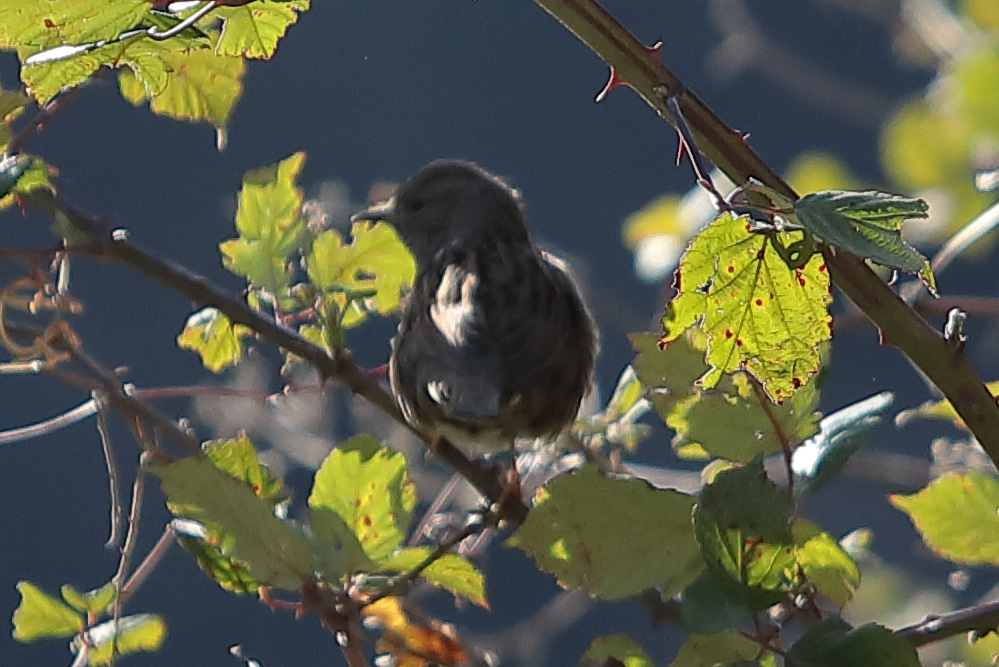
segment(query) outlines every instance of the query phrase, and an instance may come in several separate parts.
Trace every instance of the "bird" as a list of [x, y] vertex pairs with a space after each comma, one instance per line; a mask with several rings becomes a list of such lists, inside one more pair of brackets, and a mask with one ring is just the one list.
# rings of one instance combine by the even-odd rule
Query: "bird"
[[519, 193], [498, 177], [472, 162], [439, 159], [422, 168], [403, 185], [391, 200], [358, 215], [354, 219], [382, 220], [393, 226], [415, 260], [417, 277], [405, 301], [389, 358], [389, 381], [393, 395], [406, 421], [431, 440], [442, 438], [481, 454], [512, 448], [518, 438], [555, 438], [574, 421], [583, 398], [591, 388], [598, 345], [596, 324], [562, 261], [540, 250], [531, 237]]

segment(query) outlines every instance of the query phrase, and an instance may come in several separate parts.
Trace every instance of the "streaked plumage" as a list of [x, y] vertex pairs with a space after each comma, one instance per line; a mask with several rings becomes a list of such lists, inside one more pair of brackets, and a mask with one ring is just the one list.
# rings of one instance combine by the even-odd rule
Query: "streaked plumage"
[[396, 227], [417, 262], [417, 276], [393, 342], [389, 369], [392, 389], [407, 419], [425, 432], [485, 451], [506, 447], [518, 436], [554, 436], [572, 422], [591, 383], [597, 344], [594, 324], [576, 288], [558, 262], [550, 259], [533, 244], [517, 194], [497, 178], [470, 162], [440, 161], [429, 164], [404, 185], [384, 217]]

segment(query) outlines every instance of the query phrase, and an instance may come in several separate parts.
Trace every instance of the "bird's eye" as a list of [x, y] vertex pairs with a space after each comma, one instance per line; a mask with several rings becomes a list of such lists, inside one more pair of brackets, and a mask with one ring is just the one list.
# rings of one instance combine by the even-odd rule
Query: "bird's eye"
[[418, 212], [422, 210], [425, 206], [426, 202], [422, 199], [411, 199], [408, 203], [407, 208], [412, 212]]

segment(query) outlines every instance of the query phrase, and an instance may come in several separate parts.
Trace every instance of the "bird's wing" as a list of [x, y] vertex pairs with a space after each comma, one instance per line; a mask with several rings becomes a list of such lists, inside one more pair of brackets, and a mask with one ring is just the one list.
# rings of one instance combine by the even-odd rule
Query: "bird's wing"
[[501, 411], [501, 352], [489, 338], [485, 317], [478, 300], [479, 276], [467, 262], [446, 264], [439, 280], [428, 281], [416, 288], [423, 294], [414, 294], [401, 326], [394, 353], [395, 371], [401, 388], [412, 387], [418, 410], [432, 409], [451, 421], [481, 422], [497, 419]]

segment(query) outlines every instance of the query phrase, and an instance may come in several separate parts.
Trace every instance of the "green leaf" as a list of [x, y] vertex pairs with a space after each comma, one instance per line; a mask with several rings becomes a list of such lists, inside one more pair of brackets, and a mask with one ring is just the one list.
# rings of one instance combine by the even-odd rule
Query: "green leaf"
[[233, 324], [225, 314], [214, 308], [209, 307], [192, 314], [186, 321], [183, 331], [178, 335], [176, 340], [179, 347], [191, 350], [199, 354], [205, 367], [211, 371], [217, 373], [240, 362], [244, 351], [242, 340], [245, 336], [252, 334], [252, 330], [243, 325]]
[[211, 579], [224, 589], [237, 594], [251, 594], [256, 593], [260, 585], [253, 577], [248, 563], [235, 556], [233, 552], [234, 541], [230, 535], [214, 524], [211, 529], [195, 521], [186, 519], [175, 519], [171, 524], [177, 535], [177, 539], [181, 546], [193, 556], [198, 566]]
[[308, 542], [291, 524], [275, 517], [273, 503], [258, 496], [247, 482], [236, 479], [217, 468], [207, 456], [196, 456], [173, 463], [152, 465], [151, 469], [161, 480], [161, 485], [173, 512], [207, 525], [218, 524], [232, 539], [232, 547], [221, 543], [223, 554], [247, 562], [255, 580], [264, 585], [297, 590], [312, 573], [311, 558]]
[[708, 568], [728, 582], [733, 595], [755, 610], [762, 609], [783, 599], [797, 586], [799, 578], [789, 517], [791, 507], [788, 494], [766, 478], [760, 457], [743, 466], [735, 466], [719, 472], [712, 482], [703, 489], [693, 514], [695, 534]]
[[926, 201], [877, 191], [854, 192], [833, 190], [807, 194], [794, 203], [795, 215], [804, 227], [826, 242], [860, 257], [888, 267], [918, 274], [930, 290], [935, 293], [935, 279], [926, 258], [901, 238], [901, 224], [910, 218], [928, 218], [928, 206]]
[[16, 585], [22, 599], [13, 615], [13, 637], [20, 642], [31, 642], [41, 638], [64, 637], [73, 636], [84, 628], [84, 619], [82, 614], [69, 607], [61, 601], [47, 594], [30, 582], [22, 581]]
[[283, 483], [277, 478], [261, 463], [252, 442], [246, 434], [242, 433], [236, 438], [208, 441], [203, 444], [203, 449], [208, 457], [217, 468], [241, 481], [247, 482], [256, 495], [272, 502], [284, 500], [286, 495]]
[[819, 401], [818, 382], [813, 381], [779, 405], [775, 405], [757, 393], [744, 373], [739, 373], [723, 381], [710, 391], [697, 391], [690, 397], [670, 407], [664, 415], [665, 423], [677, 433], [671, 444], [678, 454], [693, 451], [703, 451], [711, 455], [733, 461], [747, 461], [760, 454], [765, 455], [782, 450], [782, 438], [786, 438], [791, 446], [795, 446], [817, 431], [818, 417], [815, 411]]
[[613, 635], [595, 638], [587, 650], [581, 663], [581, 667], [594, 666], [602, 666], [606, 664], [608, 659], [613, 659], [625, 667], [652, 667], [653, 663], [648, 655], [640, 646], [627, 636], [622, 634]]
[[307, 502], [312, 510], [329, 510], [340, 517], [357, 537], [368, 557], [377, 562], [387, 559], [401, 544], [407, 531], [416, 501], [415, 490], [407, 475], [405, 458], [401, 453], [379, 446], [378, 440], [366, 435], [359, 435], [348, 440], [332, 451], [315, 474], [314, 486]]
[[115, 38], [121, 33], [139, 23], [150, 9], [149, 0], [48, 0], [44, 2], [25, 2], [21, 0], [0, 0], [0, 48], [11, 49], [26, 46], [46, 48], [60, 44], [73, 44]]
[[956, 562], [969, 565], [990, 564], [999, 566], [999, 516], [996, 509], [999, 505], [999, 483], [994, 476], [975, 471], [962, 473], [948, 473], [936, 479], [920, 492], [912, 495], [891, 495], [890, 500], [893, 505], [907, 513], [928, 546], [941, 556]]
[[719, 574], [707, 569], [696, 581], [684, 590], [680, 599], [680, 612], [684, 631], [696, 634], [709, 634], [741, 627], [749, 627], [752, 623], [753, 618], [746, 606], [735, 596], [731, 594], [731, 586]]
[[833, 616], [808, 630], [791, 648], [786, 657], [787, 667], [841, 667], [845, 665], [863, 665], [867, 667], [921, 667], [915, 648], [903, 639], [881, 626], [869, 624], [854, 628], [837, 616]]
[[[455, 554], [445, 554], [424, 570], [421, 575], [427, 581], [437, 587], [445, 589], [457, 596], [464, 596], [480, 607], [489, 608], [485, 596], [485, 577], [470, 561]], [[407, 575], [431, 555], [432, 549], [425, 547], [411, 547], [398, 550], [387, 558], [378, 563], [378, 572], [396, 572]]]
[[[201, 522], [185, 519], [173, 522], [180, 544], [194, 556], [198, 565], [217, 583], [226, 590], [242, 594], [255, 592], [260, 584], [252, 577], [250, 564], [235, 553], [235, 537], [222, 526], [202, 516], [199, 508], [175, 504], [170, 505], [172, 511], [181, 516], [201, 518]], [[243, 434], [234, 439], [217, 440], [204, 443], [203, 450], [210, 461], [220, 470], [247, 484], [256, 495], [274, 505], [286, 501], [286, 492], [280, 480], [276, 478], [260, 463], [251, 441]]]
[[267, 289], [276, 295], [287, 289], [289, 280], [287, 263], [290, 253], [300, 249], [308, 233], [301, 215], [302, 191], [294, 185], [305, 160], [305, 154], [299, 152], [276, 164], [249, 172], [244, 175], [242, 188], [239, 194], [235, 222], [240, 238], [223, 242], [220, 246], [226, 268], [233, 273], [246, 277], [253, 286]]
[[[385, 315], [400, 307], [402, 290], [410, 286], [415, 278], [415, 264], [410, 253], [391, 226], [383, 223], [356, 222], [351, 227], [352, 243], [346, 246], [338, 232], [330, 229], [318, 235], [305, 259], [309, 277], [322, 291], [333, 291], [332, 297], [340, 309], [347, 309], [342, 323], [344, 327], [355, 326], [366, 316], [366, 308]], [[362, 300], [348, 299], [350, 292], [373, 292], [374, 296]]]
[[837, 474], [856, 451], [865, 443], [873, 429], [882, 422], [882, 416], [895, 400], [891, 392], [883, 392], [841, 409], [821, 420], [819, 433], [794, 450], [791, 460], [791, 467], [794, 475], [795, 493], [801, 495], [814, 492]]
[[296, 22], [298, 18], [297, 13], [309, 10], [310, 0], [265, 0], [237, 7], [220, 7], [212, 15], [224, 19], [222, 34], [215, 50], [221, 55], [255, 58], [269, 58], [273, 56], [278, 42], [284, 35], [288, 27]]
[[[109, 665], [118, 657], [141, 652], [155, 652], [161, 647], [166, 637], [166, 624], [160, 616], [152, 614], [139, 614], [121, 617], [117, 624], [117, 636], [115, 632], [115, 621], [111, 620], [89, 629], [87, 633], [92, 645], [89, 650], [87, 664], [92, 666]], [[77, 654], [82, 646], [78, 637], [71, 644], [72, 651]]]
[[743, 661], [748, 661], [752, 664], [756, 664], [758, 655], [762, 652], [760, 646], [754, 642], [735, 633], [728, 632], [705, 635], [692, 635], [688, 636], [675, 660], [670, 663], [670, 667], [713, 667], [717, 665], [726, 665]]
[[[948, 400], [944, 399], [927, 401], [917, 407], [901, 411], [895, 418], [895, 424], [900, 427], [915, 419], [937, 419], [953, 421], [957, 426], [965, 427], [963, 422]], [[999, 395], [999, 381], [991, 381], [985, 385], [993, 396]]]
[[856, 563], [834, 538], [809, 521], [802, 519], [795, 519], [792, 528], [793, 536], [797, 548], [795, 553], [797, 561], [807, 579], [822, 593], [840, 607], [847, 603], [860, 583], [860, 572]]
[[[180, 36], [164, 41], [157, 41], [146, 38], [143, 30], [139, 29], [126, 34], [123, 39], [104, 45], [93, 44], [77, 47], [74, 54], [63, 58], [44, 59], [34, 64], [26, 64], [21, 71], [21, 77], [33, 97], [42, 105], [61, 91], [79, 85], [103, 67], [114, 69], [127, 68], [148, 90], [158, 93], [165, 90], [172, 77], [184, 74], [185, 53], [206, 49], [200, 43]], [[45, 55], [40, 52], [29, 53], [25, 51], [22, 55], [29, 55], [37, 59]], [[180, 67], [177, 72], [172, 67]]]
[[[698, 381], [707, 388], [716, 384], [723, 373], [745, 370], [760, 380], [769, 396], [779, 403], [788, 398], [819, 371], [821, 359], [819, 345], [831, 336], [831, 318], [827, 310], [829, 298], [829, 276], [821, 257], [815, 256], [800, 269], [789, 269], [767, 235], [753, 232], [748, 216], [735, 218], [726, 213], [718, 217], [696, 236], [685, 253], [677, 273], [679, 294], [671, 303], [663, 319], [664, 331], [660, 344], [667, 345], [679, 338], [685, 329], [696, 324], [708, 335], [706, 360], [712, 369]], [[778, 237], [788, 246], [802, 235], [797, 232], [781, 232]]]
[[593, 597], [616, 599], [634, 595], [651, 586], [663, 585], [667, 593], [680, 590], [697, 577], [702, 567], [691, 525], [693, 498], [672, 490], [654, 488], [643, 480], [606, 477], [593, 465], [556, 478], [537, 493], [532, 510], [524, 523], [508, 542], [532, 556], [542, 570], [554, 574], [564, 588], [584, 590]]
[[228, 123], [231, 112], [242, 93], [242, 80], [245, 73], [245, 64], [243, 59], [218, 55], [208, 48], [194, 48], [181, 51], [175, 49], [162, 52], [161, 57], [163, 68], [162, 75], [148, 69], [126, 69], [119, 73], [118, 82], [123, 97], [136, 106], [148, 100], [153, 113], [193, 122], [207, 121], [217, 128], [224, 128]]
[[116, 599], [116, 589], [114, 584], [110, 582], [100, 588], [82, 593], [78, 591], [72, 586], [68, 584], [63, 585], [61, 589], [61, 595], [68, 604], [79, 612], [99, 615], [106, 611]]

